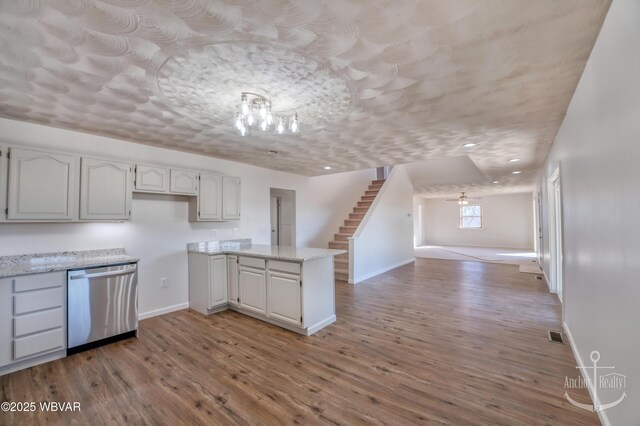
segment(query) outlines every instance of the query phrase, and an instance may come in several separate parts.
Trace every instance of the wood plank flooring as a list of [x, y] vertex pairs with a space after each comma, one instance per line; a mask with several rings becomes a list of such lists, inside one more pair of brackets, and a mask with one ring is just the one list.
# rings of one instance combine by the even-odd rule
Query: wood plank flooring
[[[355, 286], [337, 282], [337, 322], [308, 338], [230, 311], [208, 317], [186, 310], [141, 321], [139, 338], [113, 344], [0, 378], [1, 401], [80, 401], [80, 413], [0, 413], [0, 424], [192, 424], [391, 424], [431, 424], [568, 425], [599, 424], [595, 414], [573, 407], [563, 399], [565, 376], [578, 377], [570, 347], [547, 342], [546, 330], [561, 330], [559, 302], [533, 274], [519, 274], [517, 266], [441, 260], [421, 259]], [[588, 403], [587, 391], [570, 393], [576, 399]]]

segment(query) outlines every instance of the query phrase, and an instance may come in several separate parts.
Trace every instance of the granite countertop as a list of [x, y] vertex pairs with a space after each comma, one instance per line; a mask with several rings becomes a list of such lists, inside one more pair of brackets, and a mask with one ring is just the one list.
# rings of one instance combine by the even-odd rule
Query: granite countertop
[[229, 241], [209, 242], [191, 243], [187, 245], [188, 252], [205, 254], [209, 255], [226, 254], [244, 255], [263, 258], [284, 260], [301, 262], [346, 253], [345, 250], [314, 248], [277, 246], [257, 244], [252, 244], [250, 240], [227, 240]]
[[113, 265], [122, 263], [137, 262], [140, 260], [126, 254], [124, 248], [119, 248], [115, 249], [110, 249], [79, 251], [44, 253], [0, 257], [0, 278], [15, 276], [83, 268]]

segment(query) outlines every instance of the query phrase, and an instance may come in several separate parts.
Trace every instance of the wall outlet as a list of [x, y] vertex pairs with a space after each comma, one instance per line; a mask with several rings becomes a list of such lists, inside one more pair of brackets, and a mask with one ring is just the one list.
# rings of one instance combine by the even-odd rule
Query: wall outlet
[[217, 230], [215, 229], [211, 229], [210, 232], [210, 236], [212, 237], [216, 237], [217, 235]]
[[161, 278], [160, 283], [161, 288], [167, 287], [168, 285], [168, 279], [166, 277], [162, 277], [164, 278]]

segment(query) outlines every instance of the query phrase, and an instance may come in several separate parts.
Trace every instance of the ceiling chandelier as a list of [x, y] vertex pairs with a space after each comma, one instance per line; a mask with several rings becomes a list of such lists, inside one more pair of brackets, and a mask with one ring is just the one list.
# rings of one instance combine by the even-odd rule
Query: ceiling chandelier
[[272, 111], [272, 104], [269, 99], [261, 95], [249, 92], [242, 92], [240, 104], [234, 118], [234, 127], [240, 137], [249, 135], [254, 128], [264, 132], [275, 132], [279, 134], [288, 133], [297, 133], [301, 130], [297, 112], [290, 115], [275, 115]]

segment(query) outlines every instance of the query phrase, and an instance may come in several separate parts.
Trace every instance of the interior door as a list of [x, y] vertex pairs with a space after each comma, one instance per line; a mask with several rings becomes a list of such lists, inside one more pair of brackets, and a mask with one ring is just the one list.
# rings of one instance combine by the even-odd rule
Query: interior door
[[554, 185], [555, 211], [555, 234], [556, 248], [555, 252], [556, 274], [556, 291], [561, 302], [564, 302], [563, 285], [563, 245], [562, 222], [562, 213], [560, 179], [556, 180]]
[[270, 206], [271, 212], [271, 245], [279, 245], [279, 202], [278, 197], [271, 196], [271, 202]]

